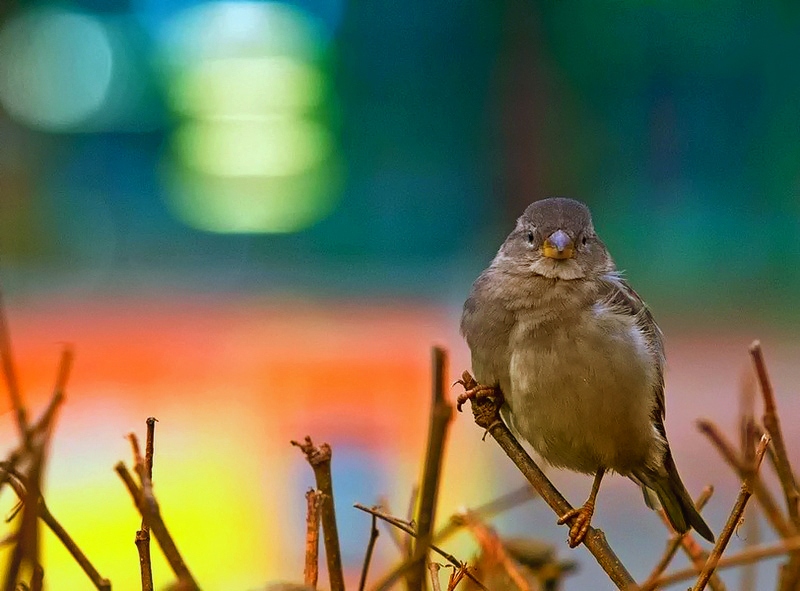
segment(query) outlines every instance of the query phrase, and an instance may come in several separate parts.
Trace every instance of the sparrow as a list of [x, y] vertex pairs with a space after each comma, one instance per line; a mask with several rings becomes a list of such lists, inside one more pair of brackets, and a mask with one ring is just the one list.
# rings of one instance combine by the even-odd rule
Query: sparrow
[[528, 206], [488, 267], [478, 276], [464, 305], [460, 328], [470, 350], [474, 379], [458, 402], [477, 396], [494, 395], [504, 400], [501, 414], [514, 432], [527, 442], [549, 465], [595, 476], [586, 503], [560, 517], [559, 523], [570, 523], [569, 545], [578, 546], [588, 531], [603, 475], [611, 471], [628, 477], [642, 487], [647, 505], [654, 508], [658, 499], [675, 531], [683, 533], [693, 528], [704, 538], [713, 542], [714, 535], [697, 510], [678, 473], [665, 432], [664, 349], [662, 334], [647, 306], [618, 271], [608, 251], [594, 229], [589, 209], [582, 203], [568, 198], [547, 198]]

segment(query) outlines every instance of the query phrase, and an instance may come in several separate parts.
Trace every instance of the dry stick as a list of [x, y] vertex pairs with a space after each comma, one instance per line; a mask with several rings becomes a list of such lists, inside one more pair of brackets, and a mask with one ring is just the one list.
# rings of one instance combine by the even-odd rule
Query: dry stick
[[[139, 556], [141, 583], [142, 591], [153, 591], [153, 584], [150, 545], [150, 527], [143, 517], [140, 528], [135, 535], [135, 543]], [[141, 471], [144, 470], [146, 477], [152, 484], [152, 477], [154, 450], [154, 431], [157, 420], [154, 416], [146, 419], [147, 431], [144, 460], [140, 455], [136, 438], [132, 436], [131, 441], [134, 452], [136, 470], [140, 475], [140, 482], [144, 488], [144, 478]]]
[[[471, 514], [482, 519], [487, 520], [497, 515], [539, 497], [528, 484], [515, 490], [503, 495], [475, 508], [466, 510]], [[465, 524], [462, 518], [464, 511], [451, 515], [448, 523], [438, 530], [433, 537], [434, 541], [441, 542], [461, 529]]]
[[[800, 492], [788, 457], [778, 416], [774, 393], [765, 362], [760, 342], [755, 340], [749, 348], [764, 401], [764, 414], [762, 420], [765, 428], [773, 440], [774, 453], [771, 457], [783, 489], [790, 519], [794, 526], [796, 531], [800, 531]], [[800, 586], [800, 553], [793, 553], [790, 558], [789, 563], [781, 569], [779, 590], [784, 591], [790, 591]]]
[[776, 407], [774, 393], [766, 367], [760, 342], [755, 340], [750, 347], [750, 353], [752, 357], [764, 401], [764, 410], [763, 423], [772, 440], [772, 445], [775, 451], [775, 467], [782, 485], [790, 518], [796, 528], [800, 531], [800, 512], [798, 508], [800, 496], [785, 446], [784, 440]]
[[150, 491], [140, 489], [122, 461], [115, 465], [115, 470], [123, 481], [141, 515], [147, 522], [167, 561], [183, 587], [192, 591], [197, 591], [199, 588], [179, 552], [160, 515], [160, 510], [151, 489]]
[[17, 426], [22, 440], [27, 446], [30, 436], [25, 408], [23, 403], [12, 355], [11, 348], [10, 332], [5, 313], [5, 309], [2, 300], [2, 296], [0, 293], [0, 362], [16, 418]]
[[701, 419], [696, 424], [701, 432], [706, 435], [725, 460], [736, 472], [740, 479], [745, 480], [749, 479], [751, 490], [762, 507], [766, 518], [778, 534], [783, 538], [793, 537], [797, 533], [791, 523], [787, 521], [783, 513], [761, 477], [755, 470], [755, 458], [752, 463], [747, 464], [742, 460], [732, 444], [715, 424], [709, 420]]
[[372, 518], [370, 536], [366, 551], [363, 565], [358, 589], [360, 591], [364, 591], [369, 567], [376, 542], [379, 535], [379, 531], [377, 527], [377, 518], [374, 514]]
[[[573, 508], [553, 485], [513, 436], [505, 424], [501, 421], [497, 404], [489, 398], [471, 400], [475, 422], [493, 437], [538, 493], [559, 517], [565, 514]], [[590, 526], [584, 539], [583, 543], [617, 587], [621, 589], [635, 585], [635, 581], [608, 544], [602, 531]]]
[[[39, 517], [46, 524], [68, 551], [99, 591], [111, 591], [111, 581], [102, 577], [83, 552], [60, 523], [52, 514], [46, 504], [44, 498], [40, 496], [39, 501]], [[20, 499], [24, 499], [26, 494], [25, 479], [19, 474], [15, 472], [9, 480], [10, 485]]]
[[324, 495], [321, 505], [321, 519], [331, 591], [344, 591], [344, 580], [335, 512], [331, 466], [332, 451], [330, 445], [323, 443], [318, 447], [314, 446], [310, 437], [306, 436], [304, 442], [291, 441], [292, 445], [299, 447], [305, 455], [314, 472], [317, 487]]
[[438, 563], [432, 561], [427, 564], [430, 575], [432, 588], [433, 591], [441, 591], [441, 588], [439, 578], [439, 572], [440, 566]]
[[44, 571], [42, 566], [38, 562], [33, 565], [33, 570], [31, 578], [30, 591], [42, 591], [43, 587]]
[[[666, 569], [674, 557], [677, 553], [678, 549], [682, 547], [684, 538], [689, 532], [682, 534], [676, 533], [671, 537], [661, 558], [641, 587], [645, 588], [653, 581], [657, 579]], [[714, 492], [713, 486], [707, 485], [694, 502], [698, 511], [702, 510]], [[665, 519], [665, 515], [663, 510], [659, 512], [666, 524], [670, 524]]]
[[[16, 416], [24, 420], [19, 426], [25, 428], [23, 436], [23, 447], [31, 457], [28, 477], [24, 495], [21, 499], [25, 505], [13, 550], [7, 568], [3, 587], [4, 591], [11, 591], [15, 589], [20, 570], [23, 564], [30, 564], [35, 574], [39, 559], [39, 536], [38, 519], [42, 477], [48, 448], [54, 427], [56, 413], [64, 398], [64, 392], [71, 368], [73, 356], [71, 347], [65, 347], [60, 360], [53, 395], [48, 406], [37, 423], [35, 429], [29, 429], [24, 421], [25, 417], [24, 409]], [[13, 373], [9, 352], [8, 341], [4, 344], [0, 344], [7, 351], [1, 355], [10, 361], [4, 369]], [[4, 325], [0, 331], [5, 333], [0, 339], [8, 339], [7, 329]], [[10, 475], [4, 473], [3, 480], [10, 480]], [[2, 317], [2, 308], [0, 304], [0, 317]], [[20, 457], [26, 452], [20, 451]]]
[[411, 591], [423, 590], [428, 547], [431, 542], [445, 446], [448, 432], [448, 428], [453, 416], [453, 408], [446, 398], [448, 365], [446, 351], [440, 347], [434, 347], [432, 351], [433, 378], [432, 389], [432, 404], [430, 414], [426, 454], [416, 515], [416, 535], [412, 557], [415, 562], [407, 574], [408, 588]]
[[[745, 507], [752, 493], [752, 482], [757, 472], [753, 472], [748, 478], [744, 479], [737, 499], [726, 523], [722, 530], [692, 591], [701, 591], [705, 588], [719, 561], [743, 514]], [[763, 435], [756, 452], [754, 470], [758, 470], [770, 440], [769, 435]]]
[[[755, 407], [756, 389], [755, 378], [752, 371], [748, 371], [742, 377], [740, 384], [739, 409], [739, 425], [740, 445], [739, 456], [742, 460], [743, 465], [751, 472], [755, 455], [755, 448], [757, 439], [755, 421]], [[744, 539], [745, 549], [760, 543], [761, 533], [760, 521], [758, 518], [756, 505], [748, 505], [744, 515], [745, 525], [745, 534]], [[740, 576], [739, 591], [752, 591], [756, 588], [757, 570], [757, 563], [751, 563], [741, 569]]]
[[478, 542], [484, 556], [489, 555], [500, 565], [519, 591], [532, 591], [528, 582], [520, 570], [517, 563], [510, 557], [495, 531], [490, 528], [477, 517], [466, 511], [462, 516], [464, 522]]
[[454, 568], [450, 576], [448, 584], [447, 591], [454, 591], [458, 584], [463, 580], [464, 576], [469, 574], [466, 565], [462, 564], [459, 568]]
[[[416, 533], [412, 527], [407, 523], [376, 508], [367, 507], [359, 503], [354, 503], [354, 507], [375, 516], [400, 529], [413, 537], [416, 537]], [[446, 552], [434, 544], [430, 544], [429, 548], [441, 556], [457, 568], [463, 567], [463, 563], [457, 560], [453, 555]], [[376, 586], [376, 591], [382, 591], [391, 587], [405, 571], [401, 569], [393, 578], [385, 577], [383, 581]], [[484, 585], [467, 570], [466, 575], [477, 585], [485, 591], [488, 591]], [[406, 568], [410, 567], [412, 562], [405, 562]]]
[[8, 563], [2, 591], [14, 591], [17, 587], [18, 580], [23, 564], [33, 565], [38, 563], [39, 557], [39, 540], [37, 522], [41, 478], [44, 455], [44, 447], [41, 443], [33, 446], [31, 451], [32, 459], [32, 466], [28, 486], [22, 499], [24, 504], [20, 526], [16, 533], [16, 542], [13, 547], [11, 557]]
[[[408, 544], [406, 543], [407, 537], [401, 535], [397, 529], [386, 524], [386, 530], [399, 552], [406, 558], [410, 556], [408, 552]], [[389, 502], [387, 497], [383, 496], [379, 496], [377, 500], [377, 506], [383, 507], [387, 513], [392, 513]]]
[[[716, 566], [717, 571], [750, 563], [800, 550], [800, 535], [774, 544], [753, 547], [735, 554], [720, 558]], [[692, 567], [684, 568], [660, 577], [652, 582], [648, 582], [637, 589], [637, 591], [648, 591], [667, 586], [696, 577], [698, 572]]]
[[319, 541], [320, 511], [323, 493], [317, 490], [309, 489], [306, 494], [307, 507], [306, 524], [305, 559], [304, 572], [304, 584], [312, 588], [316, 588], [318, 582], [319, 552]]
[[[408, 503], [407, 514], [407, 518], [409, 522], [413, 522], [415, 508], [419, 499], [419, 494], [420, 490], [419, 483], [415, 483], [412, 488]], [[410, 537], [405, 537], [403, 540], [402, 553], [406, 560], [411, 561], [414, 554], [414, 538]], [[396, 528], [390, 528], [391, 531], [396, 531]]]

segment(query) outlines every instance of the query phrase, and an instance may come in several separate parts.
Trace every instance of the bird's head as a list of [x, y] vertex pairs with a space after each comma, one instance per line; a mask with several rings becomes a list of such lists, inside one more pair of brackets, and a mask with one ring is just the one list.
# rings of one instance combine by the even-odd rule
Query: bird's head
[[595, 233], [589, 210], [583, 203], [568, 198], [549, 198], [532, 203], [518, 220], [515, 228], [507, 238], [499, 252], [494, 264], [512, 269], [516, 272], [527, 272], [553, 279], [573, 280], [597, 275], [612, 269], [613, 265], [605, 246]]

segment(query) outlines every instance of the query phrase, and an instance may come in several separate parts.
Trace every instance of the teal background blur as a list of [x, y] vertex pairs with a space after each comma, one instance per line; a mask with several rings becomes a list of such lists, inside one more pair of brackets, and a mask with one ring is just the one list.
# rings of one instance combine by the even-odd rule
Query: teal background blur
[[[206, 289], [279, 289], [348, 294], [383, 293], [458, 297], [491, 255], [525, 204], [547, 195], [568, 195], [587, 201], [612, 252], [649, 300], [666, 311], [708, 317], [745, 307], [752, 313], [780, 319], [798, 316], [791, 297], [800, 282], [800, 109], [798, 10], [789, 3], [710, 3], [699, 9], [688, 3], [505, 2], [358, 2], [310, 0], [260, 4], [146, 0], [87, 0], [73, 3], [3, 2], [0, 74], [0, 256], [5, 281], [68, 282], [77, 290], [103, 290], [128, 282], [195, 281]], [[306, 79], [264, 64], [277, 57], [306, 69]], [[300, 126], [263, 124], [280, 119], [298, 121]]]
[[[272, 337], [275, 318], [305, 313], [298, 301], [314, 303], [304, 323], [285, 321], [266, 354], [291, 377], [314, 373], [305, 339], [318, 339], [325, 372], [342, 365], [332, 351], [351, 360], [338, 377], [341, 396], [349, 395], [348, 370], [357, 369], [368, 400], [393, 392], [397, 352], [418, 348], [424, 374], [431, 334], [442, 335], [457, 361], [451, 371], [457, 376], [468, 354], [457, 334], [458, 314], [468, 289], [528, 203], [555, 194], [585, 200], [615, 259], [654, 310], [667, 335], [671, 375], [668, 423], [673, 450], [693, 493], [710, 479], [720, 488], [708, 511], [717, 532], [740, 485], [693, 430], [697, 415], [735, 422], [737, 384], [750, 339], [775, 337], [777, 388], [797, 381], [800, 254], [800, 9], [790, 2], [611, 2], [300, 0], [289, 2], [196, 2], [192, 0], [88, 0], [68, 2], [5, 0], [0, 3], [0, 283], [9, 302], [41, 321], [39, 336], [70, 340], [74, 334], [48, 333], [60, 319], [74, 332], [96, 319], [106, 333], [146, 349], [163, 336], [151, 317], [196, 329], [161, 358], [163, 374], [205, 346], [196, 366], [208, 366], [227, 321], [211, 317], [246, 298], [243, 326], [265, 306], [259, 334], [232, 347], [225, 403], [239, 395], [235, 361]], [[618, 477], [599, 510], [640, 579], [661, 550], [665, 531], [639, 503], [636, 489]], [[360, 440], [340, 454], [341, 483], [352, 499], [370, 503], [360, 492], [374, 466], [382, 466], [381, 487], [396, 472], [383, 456], [362, 460], [367, 446]], [[500, 520], [509, 532], [528, 534], [533, 520], [564, 554], [563, 536], [540, 503], [535, 518], [522, 509]], [[104, 393], [130, 361], [111, 337], [95, 341], [96, 365], [118, 353], [97, 391]], [[344, 508], [347, 560], [357, 571], [367, 527]], [[603, 575], [581, 555], [581, 571], [567, 589], [588, 588]], [[299, 415], [347, 436], [348, 425], [296, 404]], [[573, 501], [586, 497], [588, 478], [557, 473]], [[378, 396], [366, 389], [377, 357], [388, 368]], [[147, 413], [161, 415], [169, 384], [147, 398]], [[147, 355], [133, 370], [155, 384], [160, 378]], [[519, 481], [502, 460], [491, 462], [504, 484]], [[460, 489], [474, 493], [474, 483], [459, 466]], [[374, 339], [408, 329], [400, 345]], [[797, 409], [797, 396], [784, 390], [783, 409]], [[409, 470], [405, 441], [393, 461]], [[354, 338], [324, 340], [330, 327]], [[197, 297], [202, 304], [180, 316], [185, 303]], [[292, 518], [302, 527], [303, 507], [293, 507]], [[164, 296], [167, 313], [149, 317]], [[398, 310], [390, 331], [380, 322]], [[290, 348], [281, 342], [305, 330]], [[416, 331], [432, 327], [418, 345]]]

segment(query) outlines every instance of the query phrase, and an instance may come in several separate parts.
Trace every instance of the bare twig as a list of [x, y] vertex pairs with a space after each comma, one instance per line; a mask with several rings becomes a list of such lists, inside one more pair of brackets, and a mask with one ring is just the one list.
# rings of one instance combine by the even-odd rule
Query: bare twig
[[[682, 547], [684, 538], [688, 533], [684, 534], [674, 533], [668, 542], [665, 550], [661, 558], [654, 568], [642, 587], [647, 587], [648, 584], [658, 578], [666, 569], [676, 554], [678, 549]], [[695, 501], [698, 512], [702, 510], [714, 492], [713, 486], [707, 485], [703, 490]], [[670, 525], [662, 508], [659, 512], [665, 524]]]
[[752, 357], [764, 401], [764, 410], [763, 423], [772, 440], [772, 445], [775, 451], [776, 468], [786, 499], [789, 516], [796, 529], [800, 530], [800, 511], [798, 507], [800, 500], [800, 495], [787, 453], [777, 411], [773, 388], [766, 367], [760, 342], [755, 340], [750, 347], [750, 353]]
[[462, 563], [459, 567], [454, 567], [452, 572], [449, 578], [448, 584], [447, 591], [454, 591], [458, 585], [464, 578], [465, 576], [469, 577], [470, 575], [467, 564]]
[[0, 363], [2, 366], [2, 371], [11, 400], [16, 419], [17, 426], [22, 440], [27, 447], [30, 435], [28, 428], [27, 413], [23, 402], [12, 354], [11, 345], [10, 332], [7, 321], [1, 294], [0, 295]]
[[158, 504], [152, 493], [152, 489], [140, 489], [122, 461], [115, 466], [116, 471], [127, 488], [140, 514], [147, 522], [167, 561], [183, 587], [189, 591], [198, 591], [199, 588], [176, 546], [163, 521]]
[[[359, 503], [355, 503], [354, 507], [375, 516], [400, 529], [410, 535], [416, 538], [416, 532], [407, 523], [376, 508], [367, 507]], [[398, 569], [392, 572], [392, 576], [385, 577], [375, 588], [376, 591], [383, 591], [389, 588], [405, 573], [405, 569]], [[463, 564], [452, 555], [446, 552], [434, 544], [430, 544], [430, 549], [437, 553], [454, 566], [458, 568]], [[483, 590], [488, 591], [484, 585], [467, 570], [466, 575]], [[404, 564], [406, 569], [410, 567], [412, 563], [407, 560]]]
[[[412, 487], [408, 502], [408, 506], [406, 515], [409, 522], [413, 523], [415, 512], [415, 508], [418, 504], [420, 489], [418, 481]], [[402, 540], [403, 544], [401, 548], [402, 553], [407, 560], [411, 560], [414, 550], [414, 545], [415, 539], [411, 537], [404, 537]], [[396, 532], [396, 528], [390, 528], [390, 531]]]
[[[800, 550], [800, 535], [774, 544], [753, 547], [735, 554], [720, 558], [715, 569], [717, 571], [750, 563]], [[648, 591], [672, 585], [696, 577], [697, 573], [693, 566], [664, 575], [653, 581], [649, 581], [640, 587], [630, 587], [629, 590]]]
[[754, 469], [755, 458], [747, 463], [742, 460], [732, 444], [715, 424], [710, 421], [702, 419], [697, 421], [697, 426], [702, 433], [706, 435], [722, 456], [725, 461], [735, 470], [740, 479], [744, 480], [749, 478], [752, 491], [764, 511], [765, 517], [780, 536], [784, 538], [792, 537], [797, 533], [791, 523], [787, 521], [784, 514], [779, 507], [772, 494], [765, 485], [760, 475]]
[[[157, 420], [155, 417], [149, 417], [146, 422], [147, 432], [144, 458], [141, 457], [137, 439], [133, 433], [129, 437], [133, 450], [135, 471], [139, 474], [141, 487], [144, 491], [146, 480], [152, 487], [152, 477], [154, 450], [154, 431]], [[150, 546], [150, 528], [145, 519], [142, 518], [141, 526], [135, 536], [135, 543], [139, 556], [141, 583], [142, 591], [153, 591], [153, 585]]]
[[[733, 509], [714, 547], [711, 552], [705, 565], [692, 591], [703, 591], [718, 563], [741, 518], [748, 500], [752, 494], [752, 483], [755, 473], [751, 476], [745, 479], [742, 484], [741, 489]], [[769, 436], [763, 435], [756, 452], [754, 469], [758, 470], [770, 440]]]
[[532, 591], [530, 586], [515, 562], [508, 554], [497, 534], [477, 517], [469, 512], [464, 512], [461, 517], [478, 542], [483, 556], [500, 566], [519, 591]]
[[306, 494], [307, 505], [306, 524], [305, 558], [304, 575], [304, 584], [312, 588], [316, 588], [318, 582], [319, 560], [319, 542], [320, 510], [322, 502], [323, 493], [314, 489], [309, 489]]
[[359, 591], [364, 591], [370, 564], [376, 541], [379, 536], [379, 531], [377, 527], [377, 518], [374, 514], [372, 517], [370, 535], [366, 550], [359, 584]]
[[427, 564], [429, 570], [432, 588], [433, 591], [441, 591], [439, 576], [440, 565], [437, 563], [432, 561]]
[[[42, 479], [48, 448], [54, 427], [56, 413], [64, 398], [64, 390], [71, 366], [73, 356], [71, 348], [65, 347], [62, 353], [53, 394], [47, 407], [33, 429], [29, 429], [26, 422], [20, 423], [20, 427], [25, 427], [22, 447], [28, 454], [30, 466], [22, 499], [24, 505], [21, 522], [16, 534], [16, 541], [7, 564], [7, 568], [3, 586], [3, 591], [13, 591], [16, 587], [21, 569], [26, 565], [35, 574], [40, 567], [39, 556], [39, 534], [38, 521]], [[13, 462], [8, 462], [0, 482], [7, 482], [11, 480], [10, 470], [14, 470], [16, 461], [24, 454], [21, 450]], [[10, 354], [7, 343], [0, 343], [0, 349], [5, 348], [5, 352], [0, 351], [0, 355], [9, 360], [7, 370], [13, 365], [10, 361]], [[18, 418], [25, 420], [25, 413], [23, 408], [22, 413], [18, 413]], [[41, 584], [34, 575], [33, 581], [35, 587]], [[5, 337], [0, 334], [0, 340], [9, 338], [6, 331]], [[8, 330], [3, 326], [0, 333]], [[0, 306], [0, 316], [2, 316], [2, 306]], [[6, 322], [0, 319], [0, 324]]]
[[[39, 517], [51, 530], [68, 551], [99, 591], [111, 591], [111, 584], [106, 578], [102, 577], [70, 535], [50, 511], [43, 499], [40, 495], [38, 505]], [[18, 497], [22, 500], [26, 498], [26, 479], [20, 474], [15, 472], [8, 481]]]
[[323, 493], [321, 508], [321, 519], [331, 591], [344, 591], [344, 581], [335, 511], [331, 466], [332, 451], [330, 445], [323, 443], [318, 447], [314, 446], [310, 437], [306, 436], [304, 442], [291, 441], [292, 445], [299, 447], [305, 455], [314, 472], [317, 489]]
[[446, 351], [439, 347], [434, 347], [432, 353], [433, 376], [432, 393], [433, 393], [425, 460], [415, 521], [417, 534], [412, 557], [415, 562], [407, 575], [408, 587], [411, 591], [421, 590], [424, 584], [427, 555], [427, 548], [431, 541], [444, 451], [448, 430], [453, 414], [453, 407], [446, 399], [448, 363]]
[[[764, 414], [762, 420], [765, 428], [773, 440], [772, 447], [774, 453], [770, 457], [773, 462], [784, 493], [790, 519], [796, 531], [800, 531], [800, 494], [786, 449], [777, 409], [774, 393], [767, 369], [760, 342], [755, 340], [749, 348], [764, 401]], [[779, 587], [780, 591], [792, 591], [800, 585], [800, 552], [796, 552], [791, 555], [789, 562], [780, 570]]]
[[[529, 485], [526, 485], [472, 509], [468, 509], [469, 513], [481, 519], [488, 519], [538, 497], [535, 492]], [[433, 537], [434, 541], [440, 542], [452, 535], [465, 525], [464, 521], [461, 517], [464, 511], [451, 515], [448, 523], [438, 530]]]
[[[564, 515], [573, 508], [553, 485], [513, 436], [505, 424], [501, 421], [497, 404], [491, 399], [483, 398], [470, 401], [476, 424], [485, 429], [495, 440], [528, 480], [536, 491], [558, 516]], [[583, 543], [618, 588], [623, 589], [635, 583], [632, 577], [608, 544], [602, 531], [590, 526]], [[470, 374], [465, 373], [465, 378]]]
[[[405, 558], [410, 557], [409, 546], [410, 546], [407, 542], [408, 537], [401, 535], [397, 528], [392, 527], [388, 524], [385, 525], [387, 533], [398, 550]], [[387, 513], [392, 514], [391, 507], [388, 498], [385, 496], [379, 496], [378, 499], [377, 505], [383, 508]], [[409, 513], [409, 519], [411, 519], [411, 513]]]

